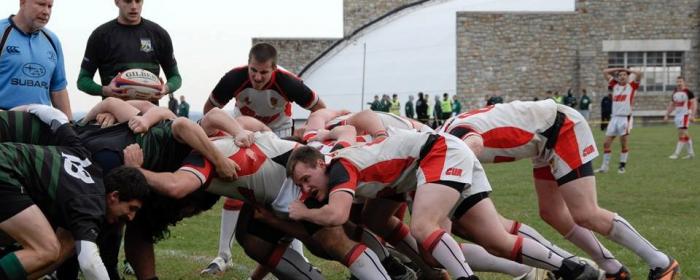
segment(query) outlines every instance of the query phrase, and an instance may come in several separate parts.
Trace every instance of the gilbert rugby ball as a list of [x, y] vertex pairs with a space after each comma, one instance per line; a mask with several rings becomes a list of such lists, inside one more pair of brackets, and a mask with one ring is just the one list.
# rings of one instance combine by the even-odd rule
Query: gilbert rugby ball
[[115, 82], [116, 87], [124, 90], [123, 94], [133, 98], [146, 98], [150, 95], [154, 95], [160, 93], [163, 87], [162, 80], [154, 74], [144, 69], [130, 69], [121, 73], [116, 77]]

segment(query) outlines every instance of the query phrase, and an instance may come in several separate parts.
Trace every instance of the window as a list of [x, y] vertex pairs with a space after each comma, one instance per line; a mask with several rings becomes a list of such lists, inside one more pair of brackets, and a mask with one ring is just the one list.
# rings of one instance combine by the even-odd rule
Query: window
[[682, 74], [683, 52], [608, 52], [608, 67], [620, 67], [629, 68], [640, 71], [644, 74], [639, 90], [643, 92], [662, 91], [669, 91], [675, 88], [675, 79]]

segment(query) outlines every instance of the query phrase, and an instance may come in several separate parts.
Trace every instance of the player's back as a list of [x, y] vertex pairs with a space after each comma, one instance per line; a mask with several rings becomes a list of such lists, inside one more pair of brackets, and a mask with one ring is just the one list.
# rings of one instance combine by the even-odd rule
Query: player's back
[[33, 114], [21, 111], [4, 111], [0, 110], [0, 142], [15, 142], [42, 145], [48, 145], [56, 142], [49, 127]]

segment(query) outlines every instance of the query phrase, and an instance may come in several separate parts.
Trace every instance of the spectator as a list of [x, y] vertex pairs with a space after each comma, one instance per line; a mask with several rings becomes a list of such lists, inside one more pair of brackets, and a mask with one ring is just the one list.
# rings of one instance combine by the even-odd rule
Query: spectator
[[458, 101], [456, 93], [454, 96], [453, 94], [453, 105], [452, 110], [455, 116], [461, 113], [462, 109], [461, 103]]
[[390, 108], [390, 113], [400, 116], [400, 109], [401, 105], [399, 100], [398, 99], [398, 95], [393, 93]]
[[440, 95], [435, 95], [435, 99], [434, 97], [435, 102], [433, 106], [433, 112], [432, 116], [434, 120], [433, 124], [431, 127], [435, 128], [440, 125], [440, 121], [442, 116], [442, 109], [441, 104]]
[[169, 93], [168, 96], [169, 96], [169, 100], [168, 107], [171, 112], [173, 112], [173, 114], [177, 115], [177, 113], [179, 105], [177, 100], [172, 93]]
[[491, 96], [487, 101], [486, 107], [487, 106], [503, 103], [503, 99], [502, 97], [498, 95], [493, 95], [495, 96]]
[[587, 93], [586, 89], [582, 89], [582, 95], [578, 103], [579, 105], [579, 112], [583, 115], [586, 120], [589, 120], [590, 116], [590, 99], [587, 95]]
[[480, 100], [477, 105], [478, 108], [483, 108], [487, 106], [488, 106], [489, 100], [490, 100], [490, 96], [489, 95], [485, 95], [483, 100]]
[[570, 88], [567, 92], [567, 96], [563, 98], [563, 104], [572, 108], [575, 108], [576, 104], [576, 97], [574, 97], [571, 89]]
[[[72, 115], [65, 76], [64, 59], [61, 43], [55, 34], [44, 27], [50, 19], [52, 4], [47, 1], [25, 0], [27, 1], [19, 1], [20, 7], [16, 15], [0, 20], [0, 35], [2, 39], [0, 43], [0, 64], [2, 68], [2, 74], [0, 74], [0, 109], [8, 110], [19, 105], [32, 104], [38, 104], [53, 105], [72, 120]], [[9, 82], [14, 79], [19, 82]]]
[[443, 99], [439, 102], [441, 111], [440, 109], [441, 114], [438, 115], [440, 120], [440, 123], [444, 123], [445, 120], [449, 119], [452, 115], [453, 108], [452, 107], [452, 101], [449, 97], [448, 93], [444, 93], [443, 95]]
[[428, 103], [423, 93], [419, 91], [418, 95], [418, 99], [416, 103], [416, 111], [418, 119], [420, 122], [427, 123], [428, 119], [429, 119], [428, 110]]
[[536, 96], [535, 95], [532, 99], [532, 101], [539, 101], [539, 98]]
[[558, 91], [554, 91], [554, 94], [552, 98], [557, 104], [563, 104], [563, 97], [559, 95], [559, 93]]
[[608, 95], [605, 96], [601, 101], [601, 122], [600, 127], [602, 131], [606, 131], [608, 123], [610, 120], [612, 112], [612, 88], [608, 88]]
[[[88, 39], [77, 83], [79, 89], [87, 94], [104, 97], [119, 96], [119, 90], [112, 81], [119, 73], [132, 68], [142, 68], [159, 76], [161, 67], [165, 74], [167, 81], [159, 94], [149, 98], [155, 104], [166, 94], [175, 92], [181, 85], [181, 78], [173, 52], [173, 45], [168, 32], [156, 23], [146, 19], [141, 16], [144, 1], [124, 0], [114, 0], [115, 4], [119, 10], [117, 18], [103, 24], [94, 30]], [[93, 75], [99, 70], [100, 84], [93, 82]]]
[[370, 105], [370, 110], [375, 111], [381, 111], [381, 103], [378, 95], [374, 95], [374, 99], [373, 102], [366, 103]]
[[177, 115], [181, 117], [189, 118], [189, 111], [190, 105], [185, 101], [185, 97], [186, 96], [182, 95], [180, 97], [180, 103]]
[[388, 95], [384, 93], [380, 102], [381, 106], [380, 107], [380, 111], [385, 112], [389, 112], [391, 108], [392, 103]]
[[415, 117], [414, 108], [414, 104], [413, 102], [414, 98], [411, 94], [409, 97], [409, 100], [406, 102], [404, 107], [405, 111], [405, 116], [412, 119]]

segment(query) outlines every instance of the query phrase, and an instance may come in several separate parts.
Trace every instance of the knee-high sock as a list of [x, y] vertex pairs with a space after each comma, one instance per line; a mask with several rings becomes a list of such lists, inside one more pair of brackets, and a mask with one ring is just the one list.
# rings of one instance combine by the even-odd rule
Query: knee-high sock
[[680, 155], [681, 152], [686, 143], [682, 138], [681, 138], [680, 137], [677, 143], [676, 148], [673, 154], [676, 155]]
[[24, 268], [22, 264], [16, 256], [15, 252], [11, 252], [0, 259], [0, 279], [7, 279], [11, 280], [20, 279], [27, 279], [27, 273]]
[[361, 238], [363, 243], [374, 252], [378, 257], [380, 261], [385, 260], [390, 254], [386, 248], [379, 239], [379, 238], [372, 233], [364, 227], [362, 229], [362, 234]]
[[463, 243], [461, 246], [462, 251], [468, 264], [474, 271], [487, 272], [493, 272], [502, 273], [517, 277], [527, 273], [531, 270], [531, 267], [506, 259], [492, 255], [489, 253], [482, 247], [478, 245], [470, 243]]
[[539, 243], [556, 254], [563, 258], [573, 257], [574, 255], [567, 251], [557, 246], [543, 236], [536, 230], [526, 224], [514, 221], [513, 229], [511, 229], [511, 234], [521, 236], [535, 241]]
[[690, 155], [694, 155], [693, 143], [691, 138], [688, 135], [686, 144], [687, 148], [687, 153]]
[[604, 152], [603, 159], [601, 167], [608, 167], [609, 165], [610, 160], [611, 156], [611, 151], [609, 150], [605, 150]]
[[272, 274], [280, 279], [290, 279], [309, 280], [324, 279], [318, 270], [317, 270], [292, 248], [282, 244], [275, 249], [268, 260], [267, 267], [272, 268]]
[[442, 229], [438, 229], [429, 235], [421, 244], [424, 250], [432, 255], [449, 273], [453, 278], [466, 277], [473, 275], [472, 270], [466, 262], [460, 247], [454, 239]]
[[617, 214], [614, 215], [612, 229], [607, 237], [609, 239], [631, 250], [643, 259], [651, 268], [662, 267], [664, 268], [669, 265], [669, 260], [668, 256], [661, 252], [656, 248], [640, 234], [623, 218]]
[[612, 274], [618, 272], [623, 265], [601, 244], [592, 231], [576, 225], [569, 232], [565, 236], [565, 238], [587, 253], [597, 265], [607, 273]]
[[234, 237], [236, 225], [242, 205], [242, 201], [227, 198], [224, 204], [224, 208], [222, 209], [220, 225], [220, 234], [218, 252], [218, 256], [226, 260], [231, 260], [231, 248]]
[[530, 266], [537, 267], [549, 270], [556, 270], [560, 268], [562, 264], [563, 258], [556, 254], [539, 243], [533, 240], [525, 238], [519, 236], [511, 252], [511, 259], [513, 260]]
[[620, 154], [620, 163], [626, 164], [628, 160], [629, 152], [628, 150], [623, 150]]
[[376, 279], [387, 280], [391, 279], [375, 253], [363, 244], [358, 244], [348, 252], [343, 262], [350, 270], [352, 274], [359, 279]]

